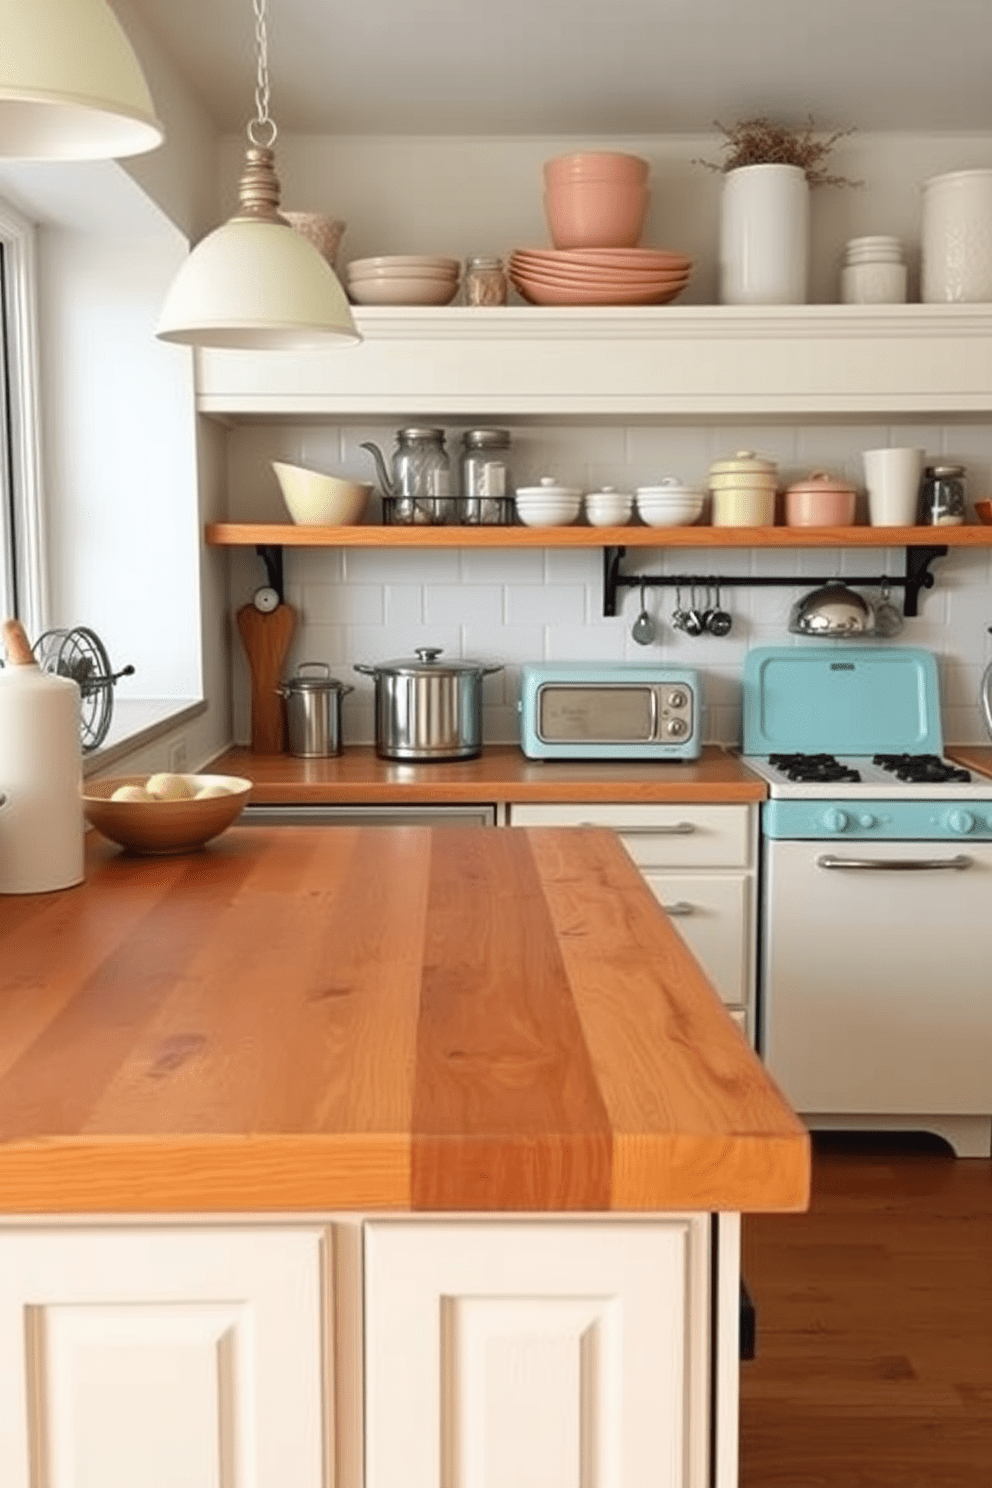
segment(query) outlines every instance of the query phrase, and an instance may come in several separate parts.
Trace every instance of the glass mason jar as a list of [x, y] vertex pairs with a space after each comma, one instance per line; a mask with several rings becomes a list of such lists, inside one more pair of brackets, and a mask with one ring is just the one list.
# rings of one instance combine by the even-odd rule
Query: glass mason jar
[[509, 465], [510, 434], [506, 429], [477, 429], [464, 432], [461, 462], [462, 493], [460, 507], [460, 521], [466, 525], [501, 525], [510, 522], [513, 491]]
[[462, 284], [464, 304], [471, 306], [497, 306], [506, 304], [508, 288], [503, 263], [499, 257], [470, 257], [466, 262]]
[[963, 524], [965, 519], [965, 490], [963, 465], [927, 465], [921, 487], [919, 520], [922, 525], [947, 526]]
[[426, 525], [442, 525], [453, 520], [455, 503], [452, 496], [450, 463], [444, 442], [444, 431], [439, 428], [406, 428], [398, 431], [396, 448], [392, 461], [394, 485], [396, 492], [396, 521]]

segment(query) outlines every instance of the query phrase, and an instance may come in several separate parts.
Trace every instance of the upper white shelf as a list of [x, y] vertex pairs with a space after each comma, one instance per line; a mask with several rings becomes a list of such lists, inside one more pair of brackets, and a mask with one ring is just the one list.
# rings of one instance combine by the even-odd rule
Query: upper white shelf
[[985, 413], [992, 411], [992, 305], [775, 306], [773, 307], [673, 306], [624, 308], [450, 307], [362, 308], [355, 315], [365, 341], [357, 347], [300, 353], [205, 350], [197, 353], [198, 410], [217, 417], [481, 416], [634, 418], [661, 417]]

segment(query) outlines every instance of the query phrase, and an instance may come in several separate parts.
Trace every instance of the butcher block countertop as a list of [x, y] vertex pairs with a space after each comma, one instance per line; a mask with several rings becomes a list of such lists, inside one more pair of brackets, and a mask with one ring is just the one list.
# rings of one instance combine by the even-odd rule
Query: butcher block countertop
[[960, 744], [947, 746], [945, 752], [949, 758], [953, 759], [965, 767], [984, 775], [992, 776], [992, 746]]
[[404, 763], [379, 759], [371, 746], [349, 746], [338, 756], [314, 759], [255, 754], [246, 748], [232, 748], [206, 766], [210, 772], [243, 776], [255, 782], [251, 801], [261, 804], [392, 804], [415, 801], [419, 804], [526, 802], [685, 802], [732, 803], [761, 801], [766, 796], [765, 783], [725, 749], [706, 745], [699, 760], [686, 762], [532, 761], [513, 745], [487, 746], [476, 759], [450, 762]]
[[809, 1140], [612, 833], [598, 829], [269, 828], [236, 825], [201, 852], [172, 857], [132, 857], [90, 832], [85, 884], [53, 894], [0, 897], [0, 1213], [307, 1211], [559, 1211], [798, 1210], [808, 1202]]

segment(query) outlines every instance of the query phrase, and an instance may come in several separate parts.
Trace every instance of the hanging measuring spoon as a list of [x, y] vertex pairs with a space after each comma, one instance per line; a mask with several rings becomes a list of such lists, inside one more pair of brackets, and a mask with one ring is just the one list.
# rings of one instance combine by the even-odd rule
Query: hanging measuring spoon
[[655, 640], [657, 632], [656, 622], [646, 607], [646, 585], [642, 583], [640, 589], [641, 609], [633, 624], [631, 634], [634, 641], [640, 645], [649, 645]]

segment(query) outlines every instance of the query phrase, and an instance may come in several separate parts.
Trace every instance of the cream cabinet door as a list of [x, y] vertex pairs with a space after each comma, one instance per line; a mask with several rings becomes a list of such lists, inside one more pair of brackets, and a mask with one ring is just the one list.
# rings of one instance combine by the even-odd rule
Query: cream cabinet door
[[0, 1483], [3, 1488], [324, 1488], [326, 1484], [323, 1276], [329, 1232], [322, 1227], [79, 1227], [0, 1230]]
[[709, 1483], [709, 1219], [697, 1215], [656, 1220], [370, 1222], [365, 1231], [366, 1413], [366, 1488], [702, 1488]]

